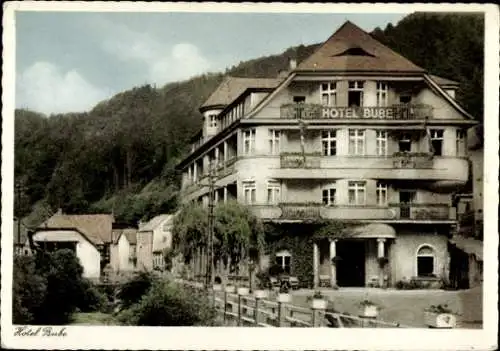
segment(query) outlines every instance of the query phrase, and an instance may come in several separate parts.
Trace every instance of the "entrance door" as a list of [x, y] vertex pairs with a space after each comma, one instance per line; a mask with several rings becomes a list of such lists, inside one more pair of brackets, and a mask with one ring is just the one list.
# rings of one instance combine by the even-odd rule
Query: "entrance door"
[[365, 286], [365, 241], [342, 241], [337, 242], [336, 253], [341, 259], [336, 262], [337, 280], [337, 284], [341, 287], [360, 287]]

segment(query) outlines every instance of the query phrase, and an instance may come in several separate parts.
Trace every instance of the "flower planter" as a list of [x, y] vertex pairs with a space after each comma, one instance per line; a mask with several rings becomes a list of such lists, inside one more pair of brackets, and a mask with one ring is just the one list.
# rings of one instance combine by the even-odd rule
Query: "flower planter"
[[265, 290], [255, 290], [254, 293], [255, 298], [262, 299], [266, 298], [267, 296], [268, 298], [268, 292]]
[[228, 293], [235, 293], [236, 290], [235, 286], [231, 285], [228, 285], [225, 287], [225, 291]]
[[244, 296], [249, 294], [249, 288], [247, 287], [239, 287], [237, 291], [238, 295], [240, 295]]
[[328, 301], [323, 299], [318, 299], [314, 298], [313, 300], [312, 298], [312, 308], [315, 309], [325, 310], [327, 307], [327, 305]]
[[452, 313], [439, 313], [435, 312], [425, 311], [424, 314], [424, 320], [426, 325], [433, 328], [456, 328], [456, 316]]
[[376, 318], [378, 315], [378, 306], [374, 305], [364, 305], [362, 310], [362, 314], [360, 314], [364, 317], [371, 318]]
[[291, 300], [291, 295], [287, 293], [279, 293], [277, 297], [277, 301], [281, 303], [289, 303]]

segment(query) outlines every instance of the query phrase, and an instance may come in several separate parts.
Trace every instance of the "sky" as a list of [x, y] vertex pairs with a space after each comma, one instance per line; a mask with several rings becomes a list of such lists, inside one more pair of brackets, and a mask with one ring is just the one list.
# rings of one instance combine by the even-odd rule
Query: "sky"
[[290, 47], [323, 42], [341, 25], [348, 19], [368, 32], [377, 27], [384, 28], [389, 23], [395, 24], [407, 14], [388, 14], [297, 13], [229, 13], [173, 12], [58, 12], [17, 11], [15, 17], [16, 43], [16, 108], [26, 108], [47, 114], [88, 111], [97, 103], [127, 89], [149, 83], [159, 87], [167, 83], [182, 80], [207, 72], [219, 72], [240, 62], [262, 56], [278, 54]]

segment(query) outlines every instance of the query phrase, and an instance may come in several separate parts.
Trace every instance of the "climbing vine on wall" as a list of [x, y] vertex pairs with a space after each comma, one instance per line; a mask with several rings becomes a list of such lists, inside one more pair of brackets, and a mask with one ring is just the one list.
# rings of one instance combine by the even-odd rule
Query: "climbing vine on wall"
[[314, 274], [313, 273], [313, 243], [321, 240], [334, 238], [339, 239], [351, 236], [354, 232], [353, 227], [359, 224], [352, 222], [324, 220], [320, 221], [289, 225], [285, 224], [266, 224], [264, 229], [266, 237], [266, 252], [269, 256], [271, 264], [275, 262], [275, 256], [278, 251], [287, 250], [292, 254], [291, 269], [292, 274], [298, 278], [301, 286], [305, 288], [311, 288], [313, 285]]

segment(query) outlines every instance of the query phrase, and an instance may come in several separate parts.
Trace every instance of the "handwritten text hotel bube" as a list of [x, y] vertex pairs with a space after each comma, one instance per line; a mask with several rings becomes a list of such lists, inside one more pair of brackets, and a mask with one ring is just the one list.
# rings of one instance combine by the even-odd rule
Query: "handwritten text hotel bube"
[[322, 107], [322, 118], [373, 118], [390, 119], [394, 117], [394, 113], [393, 108], [389, 107], [362, 107], [358, 108], [340, 107]]

